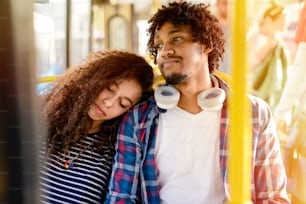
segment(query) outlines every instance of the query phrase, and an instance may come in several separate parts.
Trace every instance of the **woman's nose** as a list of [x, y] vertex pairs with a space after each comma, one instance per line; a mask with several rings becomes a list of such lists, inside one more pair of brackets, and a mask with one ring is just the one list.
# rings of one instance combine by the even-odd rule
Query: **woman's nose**
[[105, 107], [109, 108], [113, 105], [114, 101], [114, 98], [108, 98], [103, 100], [103, 105], [104, 103]]

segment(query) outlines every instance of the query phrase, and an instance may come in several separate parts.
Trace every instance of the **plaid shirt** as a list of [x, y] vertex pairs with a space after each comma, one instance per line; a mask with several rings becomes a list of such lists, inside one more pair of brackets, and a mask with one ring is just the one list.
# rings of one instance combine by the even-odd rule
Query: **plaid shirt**
[[[118, 134], [117, 152], [115, 156], [115, 161], [109, 187], [109, 191], [105, 203], [116, 203], [120, 204], [131, 203], [156, 204], [160, 203], [159, 192], [159, 187], [157, 182], [158, 170], [154, 155], [156, 136], [159, 118], [159, 114], [166, 111], [157, 107], [154, 97], [151, 97], [147, 102], [139, 104], [126, 114], [124, 118]], [[272, 119], [271, 112], [265, 102], [255, 97], [249, 96], [252, 106], [252, 176], [251, 193], [253, 202], [257, 204], [274, 203], [290, 203], [286, 190], [286, 176], [282, 161], [276, 127]], [[225, 100], [222, 110], [220, 126], [220, 164], [225, 192], [229, 200], [230, 198], [228, 178], [227, 160], [229, 151], [227, 146], [228, 126], [229, 121], [227, 107]], [[225, 89], [228, 94], [229, 92], [227, 85], [222, 81], [218, 79], [220, 88]]]

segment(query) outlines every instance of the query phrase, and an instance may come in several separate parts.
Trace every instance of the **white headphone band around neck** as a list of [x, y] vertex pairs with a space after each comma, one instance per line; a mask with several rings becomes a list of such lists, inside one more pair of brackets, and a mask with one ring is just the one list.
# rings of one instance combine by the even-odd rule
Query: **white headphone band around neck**
[[[225, 92], [223, 89], [214, 87], [203, 91], [198, 95], [197, 100], [198, 104], [203, 110], [208, 111], [218, 111], [222, 109], [223, 103], [225, 99]], [[159, 107], [163, 109], [170, 109], [175, 107], [178, 103], [180, 96], [180, 94], [178, 90], [174, 87], [170, 85], [162, 85], [157, 88], [154, 93], [155, 98], [158, 106]]]

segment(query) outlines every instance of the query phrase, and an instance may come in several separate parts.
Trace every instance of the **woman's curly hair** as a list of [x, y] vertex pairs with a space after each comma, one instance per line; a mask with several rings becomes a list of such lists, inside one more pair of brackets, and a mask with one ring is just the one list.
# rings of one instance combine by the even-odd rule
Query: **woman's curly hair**
[[[153, 74], [152, 67], [141, 57], [135, 54], [123, 51], [113, 51], [101, 51], [92, 53], [77, 67], [68, 69], [66, 73], [55, 82], [51, 90], [44, 95], [43, 112], [43, 117], [45, 118], [47, 139], [46, 143], [48, 150], [48, 154], [53, 154], [61, 152], [67, 152], [70, 147], [83, 138], [85, 138], [92, 124], [92, 120], [88, 115], [89, 108], [101, 91], [115, 83], [128, 79], [135, 79], [140, 85], [142, 89], [142, 93], [141, 102], [152, 94]], [[100, 142], [99, 147], [105, 144], [105, 142], [113, 144], [116, 139], [116, 135], [119, 124], [121, 120], [121, 115], [117, 118], [104, 122], [100, 128], [104, 138]]]
[[220, 24], [217, 18], [211, 14], [210, 10], [208, 5], [202, 3], [198, 4], [193, 4], [189, 2], [178, 3], [174, 2], [175, 3], [169, 3], [169, 6], [162, 6], [148, 22], [150, 25], [148, 29], [149, 39], [147, 45], [147, 50], [149, 55], [153, 57], [155, 64], [156, 62], [157, 50], [154, 45], [154, 39], [156, 31], [162, 27], [164, 23], [169, 22], [176, 26], [186, 25], [190, 26], [192, 30], [192, 34], [194, 41], [199, 42], [203, 44], [207, 47], [212, 49], [208, 56], [209, 66], [210, 73], [211, 73], [219, 68], [219, 62], [223, 57], [225, 40], [224, 33]]

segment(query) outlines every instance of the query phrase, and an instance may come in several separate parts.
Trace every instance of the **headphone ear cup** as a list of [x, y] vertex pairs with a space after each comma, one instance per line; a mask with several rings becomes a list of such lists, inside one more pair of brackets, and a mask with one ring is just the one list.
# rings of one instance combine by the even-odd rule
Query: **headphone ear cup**
[[157, 88], [154, 93], [154, 96], [158, 107], [164, 109], [170, 109], [176, 107], [178, 103], [180, 95], [179, 91], [177, 89], [170, 85], [162, 85]]
[[218, 111], [222, 109], [223, 103], [225, 99], [225, 92], [223, 89], [219, 88], [211, 88], [204, 91], [199, 94], [197, 100], [198, 104], [203, 110], [208, 111]]

